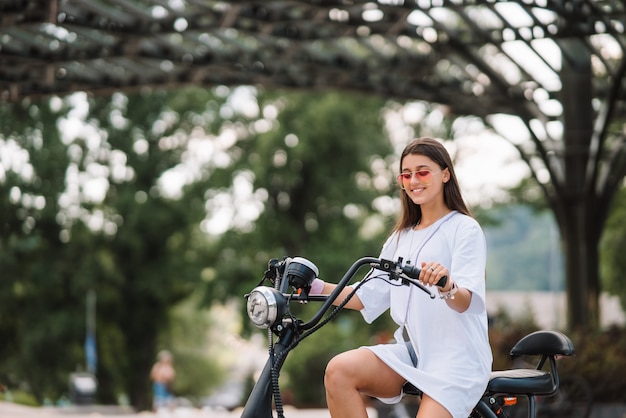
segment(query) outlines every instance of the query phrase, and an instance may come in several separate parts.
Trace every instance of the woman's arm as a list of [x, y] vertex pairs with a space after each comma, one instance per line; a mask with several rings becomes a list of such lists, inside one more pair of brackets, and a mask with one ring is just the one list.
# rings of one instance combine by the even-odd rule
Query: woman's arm
[[450, 308], [460, 313], [465, 312], [470, 306], [472, 296], [472, 292], [467, 289], [459, 287], [453, 280], [449, 280], [443, 288], [438, 288], [440, 297], [445, 301]]
[[[331, 283], [327, 283], [318, 278], [316, 278], [311, 286], [311, 294], [328, 295], [332, 293], [338, 285]], [[358, 295], [354, 294], [350, 300], [345, 306], [345, 308], [361, 311], [364, 307]], [[345, 287], [340, 293], [333, 303], [335, 305], [339, 305], [353, 290], [351, 287]]]

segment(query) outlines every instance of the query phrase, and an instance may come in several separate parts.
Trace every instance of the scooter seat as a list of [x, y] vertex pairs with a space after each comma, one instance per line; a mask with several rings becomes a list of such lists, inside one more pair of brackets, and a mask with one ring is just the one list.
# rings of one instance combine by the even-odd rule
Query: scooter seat
[[420, 390], [411, 383], [410, 382], [406, 382], [403, 387], [402, 389], [404, 393], [404, 394], [409, 395], [418, 396], [422, 397], [422, 391]]
[[531, 369], [510, 369], [512, 370], [496, 371], [491, 372], [491, 376], [487, 388], [487, 393], [505, 393], [516, 394], [535, 395], [550, 394], [554, 392], [554, 383], [551, 374], [547, 371]]

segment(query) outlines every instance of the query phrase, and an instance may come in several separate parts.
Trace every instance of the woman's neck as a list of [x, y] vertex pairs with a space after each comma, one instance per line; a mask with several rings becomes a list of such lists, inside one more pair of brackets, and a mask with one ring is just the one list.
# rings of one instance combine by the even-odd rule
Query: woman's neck
[[422, 215], [420, 220], [414, 229], [421, 229], [426, 228], [433, 224], [446, 215], [452, 211], [445, 205], [437, 208], [431, 208], [428, 210], [422, 207]]

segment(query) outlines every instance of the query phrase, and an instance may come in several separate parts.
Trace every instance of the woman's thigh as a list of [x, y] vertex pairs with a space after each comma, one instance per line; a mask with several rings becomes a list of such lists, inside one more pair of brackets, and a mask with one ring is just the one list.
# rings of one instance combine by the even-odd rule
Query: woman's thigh
[[359, 348], [342, 353], [333, 358], [329, 363], [326, 370], [326, 378], [327, 384], [333, 385], [333, 381], [338, 386], [346, 386], [357, 390], [364, 394], [375, 397], [387, 398], [391, 398], [399, 395], [406, 380], [382, 361], [370, 350], [363, 348]]
[[433, 399], [427, 396], [428, 395], [423, 395], [420, 404], [417, 416], [417, 418], [453, 418], [449, 411], [440, 404]]

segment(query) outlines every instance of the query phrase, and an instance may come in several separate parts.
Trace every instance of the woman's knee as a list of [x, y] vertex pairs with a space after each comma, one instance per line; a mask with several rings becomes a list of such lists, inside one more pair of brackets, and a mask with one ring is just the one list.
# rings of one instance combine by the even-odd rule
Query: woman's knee
[[347, 390], [356, 390], [369, 396], [382, 397], [394, 397], [400, 394], [405, 379], [383, 362], [371, 351], [367, 349], [360, 348], [342, 353], [334, 357], [327, 365], [324, 381], [327, 392], [332, 393], [343, 393]]
[[355, 361], [356, 354], [354, 349], [337, 355], [330, 360], [326, 367], [324, 381], [326, 387], [343, 386], [347, 385], [352, 379], [354, 373], [357, 369], [357, 364]]

